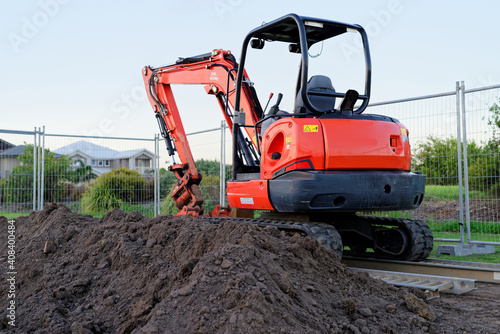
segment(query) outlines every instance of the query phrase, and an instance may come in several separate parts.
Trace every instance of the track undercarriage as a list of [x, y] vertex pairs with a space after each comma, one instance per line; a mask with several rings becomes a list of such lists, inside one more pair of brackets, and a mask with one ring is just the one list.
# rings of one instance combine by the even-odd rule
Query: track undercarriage
[[427, 258], [432, 250], [433, 246], [433, 236], [428, 226], [422, 220], [416, 220], [395, 218], [360, 216], [352, 214], [353, 215], [342, 215], [333, 220], [333, 224], [336, 228], [342, 237], [344, 249], [344, 254], [357, 257], [369, 257], [407, 261], [421, 261]]
[[432, 233], [427, 225], [419, 220], [379, 217], [362, 216], [354, 214], [336, 214], [317, 216], [291, 214], [265, 213], [259, 218], [238, 218], [200, 217], [200, 219], [214, 223], [219, 223], [226, 220], [251, 223], [264, 227], [272, 226], [290, 233], [299, 233], [316, 238], [325, 248], [333, 250], [340, 259], [343, 254], [356, 257], [366, 257], [408, 261], [422, 261], [428, 257], [433, 247], [433, 238]]

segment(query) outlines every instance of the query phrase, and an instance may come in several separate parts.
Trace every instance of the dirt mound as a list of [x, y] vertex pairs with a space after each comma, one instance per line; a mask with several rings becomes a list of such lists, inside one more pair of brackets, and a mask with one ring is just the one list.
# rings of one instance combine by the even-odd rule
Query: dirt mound
[[[16, 220], [16, 326], [13, 332], [22, 333], [344, 333], [399, 333], [454, 332], [463, 326], [435, 317], [441, 313], [424, 302], [419, 292], [396, 288], [361, 273], [348, 269], [336, 259], [335, 254], [321, 246], [314, 238], [296, 236], [290, 237], [274, 228], [260, 228], [254, 225], [230, 222], [212, 224], [185, 217], [164, 216], [147, 219], [137, 212], [125, 213], [117, 209], [98, 219], [73, 213], [63, 205], [48, 204], [44, 210]], [[13, 331], [8, 322], [6, 308], [2, 306], [0, 316], [2, 332]], [[6, 244], [7, 219], [1, 218], [2, 244]], [[0, 286], [2, 301], [9, 291], [6, 283]], [[3, 274], [8, 271], [2, 258]]]

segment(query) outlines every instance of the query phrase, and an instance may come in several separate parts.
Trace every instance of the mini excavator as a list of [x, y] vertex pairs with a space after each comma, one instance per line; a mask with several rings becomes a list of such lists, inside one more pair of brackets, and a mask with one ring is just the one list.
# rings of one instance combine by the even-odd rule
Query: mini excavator
[[[217, 49], [205, 54], [183, 58], [170, 65], [158, 67], [145, 66], [142, 73], [149, 99], [170, 156], [178, 155], [181, 160], [168, 168], [178, 178], [171, 195], [181, 215], [185, 214], [215, 222], [227, 219], [252, 222], [261, 226], [273, 226], [291, 233], [301, 233], [313, 237], [340, 256], [344, 255], [412, 261], [419, 261], [427, 258], [433, 246], [433, 236], [428, 226], [420, 220], [366, 216], [358, 213], [365, 212], [412, 210], [418, 208], [423, 200], [425, 188], [425, 175], [411, 171], [411, 156], [408, 129], [395, 118], [373, 114], [363, 114], [370, 100], [371, 76], [371, 60], [366, 32], [361, 26], [328, 20], [288, 14], [271, 22], [263, 24], [249, 32], [244, 40], [239, 64], [229, 50]], [[227, 197], [230, 208], [218, 207], [204, 216], [203, 199], [200, 189], [201, 176], [196, 167], [172, 90], [172, 85], [202, 84], [207, 94], [215, 96], [232, 135], [232, 177], [227, 182]], [[279, 109], [282, 93], [267, 113], [263, 110], [255, 89], [245, 69], [248, 48], [259, 50], [271, 42], [288, 43], [288, 50], [301, 58], [295, 92], [290, 92], [295, 98], [295, 108], [289, 112]], [[342, 92], [336, 91], [329, 77], [324, 75], [309, 75], [309, 50], [312, 46], [349, 32], [359, 34], [363, 49], [365, 68], [363, 93], [352, 89]], [[248, 217], [250, 210], [263, 210], [259, 218]]]

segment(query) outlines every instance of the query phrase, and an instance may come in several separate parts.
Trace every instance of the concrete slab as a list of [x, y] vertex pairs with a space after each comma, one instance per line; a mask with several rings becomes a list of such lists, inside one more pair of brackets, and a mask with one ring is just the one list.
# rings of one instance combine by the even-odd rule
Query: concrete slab
[[495, 249], [493, 245], [475, 244], [454, 244], [452, 245], [439, 245], [436, 251], [436, 254], [441, 254], [457, 256], [466, 256], [476, 254], [491, 254], [495, 253]]

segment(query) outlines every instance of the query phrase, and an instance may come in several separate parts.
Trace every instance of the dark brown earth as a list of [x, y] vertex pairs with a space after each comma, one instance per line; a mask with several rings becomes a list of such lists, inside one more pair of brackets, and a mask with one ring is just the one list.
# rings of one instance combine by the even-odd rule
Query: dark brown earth
[[[438, 222], [451, 221], [459, 221], [460, 218], [459, 201], [455, 199], [443, 199], [431, 198], [423, 201], [422, 205], [417, 209], [412, 212], [413, 218], [425, 220], [432, 219]], [[482, 222], [500, 222], [500, 199], [495, 199], [483, 200], [471, 199], [469, 202], [469, 213], [471, 221]]]
[[[480, 285], [478, 290], [461, 296], [443, 295], [439, 299], [426, 302], [422, 292], [395, 287], [371, 278], [363, 273], [352, 271], [339, 262], [334, 253], [321, 246], [314, 238], [296, 236], [290, 237], [273, 228], [262, 228], [249, 224], [228, 222], [217, 225], [186, 218], [167, 216], [146, 218], [137, 212], [126, 213], [116, 209], [101, 219], [75, 214], [62, 205], [48, 204], [43, 211], [16, 219], [15, 328], [8, 324], [7, 309], [9, 288], [6, 246], [0, 253], [2, 280], [0, 287], [0, 333], [304, 333], [498, 333], [500, 326], [500, 286]], [[1, 245], [7, 244], [8, 220], [0, 217]]]

